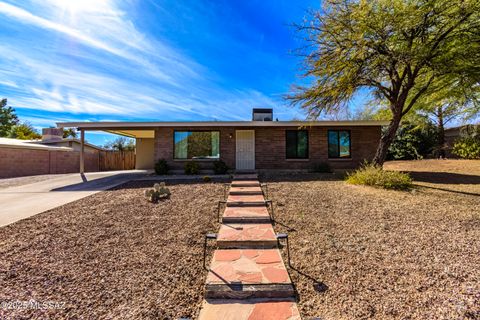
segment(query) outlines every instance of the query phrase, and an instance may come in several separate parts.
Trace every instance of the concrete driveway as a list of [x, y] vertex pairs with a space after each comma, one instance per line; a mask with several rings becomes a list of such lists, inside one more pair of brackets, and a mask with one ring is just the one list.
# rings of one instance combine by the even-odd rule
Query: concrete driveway
[[145, 170], [130, 170], [126, 171], [119, 171], [97, 172], [86, 173], [82, 175], [78, 173], [55, 176], [51, 179], [24, 185], [0, 189], [0, 227], [4, 226], [37, 214], [102, 191], [134, 179], [141, 178], [149, 173]]

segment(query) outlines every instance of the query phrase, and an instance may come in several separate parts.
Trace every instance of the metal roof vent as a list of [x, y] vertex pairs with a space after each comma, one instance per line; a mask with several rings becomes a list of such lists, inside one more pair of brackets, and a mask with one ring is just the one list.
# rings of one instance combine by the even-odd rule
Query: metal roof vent
[[255, 121], [273, 121], [273, 109], [267, 108], [253, 108], [252, 113], [252, 120]]

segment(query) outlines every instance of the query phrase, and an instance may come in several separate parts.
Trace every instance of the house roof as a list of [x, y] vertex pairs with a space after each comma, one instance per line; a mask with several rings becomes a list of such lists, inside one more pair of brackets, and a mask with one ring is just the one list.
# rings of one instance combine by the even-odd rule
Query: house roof
[[348, 121], [203, 121], [181, 122], [58, 122], [57, 126], [61, 128], [75, 127], [79, 129], [90, 130], [95, 130], [106, 131], [111, 133], [123, 135], [136, 138], [154, 138], [154, 128], [159, 127], [188, 128], [211, 127], [297, 127], [320, 126], [331, 127], [350, 126], [384, 126], [389, 124], [389, 121], [362, 120]]
[[[63, 138], [62, 140], [54, 139], [48, 140], [44, 140], [36, 141], [36, 143], [47, 145], [45, 144], [55, 144], [65, 142], [71, 142], [79, 144], [81, 144], [80, 140], [75, 138]], [[105, 150], [105, 149], [99, 146], [95, 145], [92, 144], [85, 141], [85, 145], [95, 149], [101, 150]]]
[[40, 140], [25, 140], [6, 138], [0, 138], [0, 147], [20, 148], [31, 149], [47, 150], [66, 151], [72, 151], [73, 149], [69, 147], [49, 146], [47, 145], [39, 144]]

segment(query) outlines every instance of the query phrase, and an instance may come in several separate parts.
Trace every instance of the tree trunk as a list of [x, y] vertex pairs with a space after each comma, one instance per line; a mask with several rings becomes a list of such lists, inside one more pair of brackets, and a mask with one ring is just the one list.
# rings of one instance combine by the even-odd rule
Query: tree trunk
[[443, 110], [441, 105], [437, 110], [438, 124], [438, 154], [439, 158], [445, 158], [445, 136], [444, 123]]
[[395, 138], [396, 133], [399, 127], [401, 119], [401, 114], [398, 114], [393, 117], [386, 131], [381, 138], [374, 157], [372, 161], [374, 164], [382, 166], [385, 161], [387, 154], [388, 149]]

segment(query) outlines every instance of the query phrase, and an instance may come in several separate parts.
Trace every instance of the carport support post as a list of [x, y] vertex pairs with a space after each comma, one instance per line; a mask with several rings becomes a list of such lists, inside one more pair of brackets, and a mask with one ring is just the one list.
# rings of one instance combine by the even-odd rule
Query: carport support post
[[80, 174], [83, 174], [84, 172], [84, 144], [85, 134], [84, 129], [80, 129], [80, 134], [81, 138], [80, 141], [81, 145], [80, 152]]

